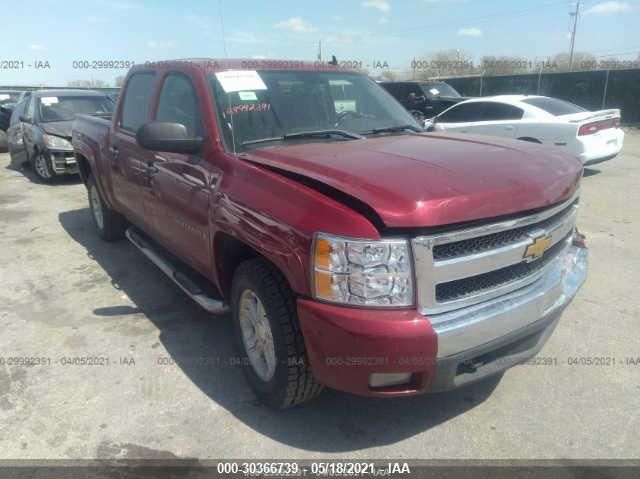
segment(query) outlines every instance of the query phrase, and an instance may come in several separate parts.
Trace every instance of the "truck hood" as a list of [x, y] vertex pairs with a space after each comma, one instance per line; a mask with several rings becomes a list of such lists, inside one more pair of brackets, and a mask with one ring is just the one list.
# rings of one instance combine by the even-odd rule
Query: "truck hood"
[[387, 227], [431, 227], [496, 217], [546, 207], [571, 196], [578, 187], [582, 172], [582, 164], [575, 158], [539, 145], [513, 140], [500, 140], [478, 136], [443, 133], [382, 136], [358, 140], [283, 145], [253, 150], [243, 157], [248, 161], [313, 179], [358, 199], [373, 208]]
[[40, 124], [43, 130], [48, 134], [57, 136], [62, 137], [68, 140], [71, 140], [72, 132], [72, 128], [73, 120], [68, 121], [64, 121], [46, 122]]

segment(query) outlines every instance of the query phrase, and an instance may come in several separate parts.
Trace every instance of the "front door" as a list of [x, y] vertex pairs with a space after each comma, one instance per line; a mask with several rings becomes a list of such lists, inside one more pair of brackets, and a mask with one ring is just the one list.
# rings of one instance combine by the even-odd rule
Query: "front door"
[[[211, 242], [209, 217], [212, 194], [217, 184], [221, 171], [212, 163], [198, 154], [192, 155], [162, 152], [154, 152], [153, 169], [151, 176], [152, 201], [155, 205], [156, 214], [153, 219], [155, 235], [183, 260], [204, 274], [209, 274], [212, 266], [210, 246]], [[171, 72], [164, 77], [155, 116], [155, 121], [178, 123], [184, 125], [190, 137], [202, 137], [204, 131], [199, 99], [189, 77], [181, 73]]]

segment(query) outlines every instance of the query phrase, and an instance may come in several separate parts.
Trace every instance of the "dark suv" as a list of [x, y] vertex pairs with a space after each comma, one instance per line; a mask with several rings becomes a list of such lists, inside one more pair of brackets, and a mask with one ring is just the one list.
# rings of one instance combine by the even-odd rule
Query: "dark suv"
[[466, 99], [459, 94], [454, 88], [445, 82], [437, 81], [398, 81], [394, 82], [380, 82], [380, 85], [383, 87], [403, 105], [416, 119], [420, 120], [433, 117], [454, 104]]

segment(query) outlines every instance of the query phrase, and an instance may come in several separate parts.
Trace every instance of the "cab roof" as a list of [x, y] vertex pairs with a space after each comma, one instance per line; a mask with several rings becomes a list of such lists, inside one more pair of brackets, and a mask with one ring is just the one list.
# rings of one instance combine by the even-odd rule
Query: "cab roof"
[[267, 70], [314, 71], [329, 71], [350, 72], [364, 74], [365, 72], [351, 68], [340, 66], [339, 61], [337, 66], [325, 61], [314, 61], [316, 62], [297, 60], [275, 59], [257, 59], [245, 58], [231, 59], [201, 58], [185, 58], [179, 59], [152, 61], [136, 65], [131, 70], [135, 71], [153, 69], [174, 69], [181, 66], [194, 67], [209, 72], [215, 72], [229, 70], [252, 70], [263, 71]]

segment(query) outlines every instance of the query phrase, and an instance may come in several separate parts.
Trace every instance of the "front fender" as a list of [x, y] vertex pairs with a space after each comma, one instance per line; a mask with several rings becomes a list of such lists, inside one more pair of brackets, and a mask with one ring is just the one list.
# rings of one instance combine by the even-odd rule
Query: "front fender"
[[[321, 232], [352, 237], [377, 239], [381, 236], [370, 220], [346, 205], [312, 188], [271, 170], [254, 164], [237, 161], [232, 170], [223, 176], [218, 189], [215, 194], [211, 211], [214, 233], [223, 232], [245, 244], [277, 266], [287, 279], [293, 291], [299, 295], [310, 296], [310, 269], [311, 247], [314, 233]], [[219, 284], [222, 275], [215, 271]]]

